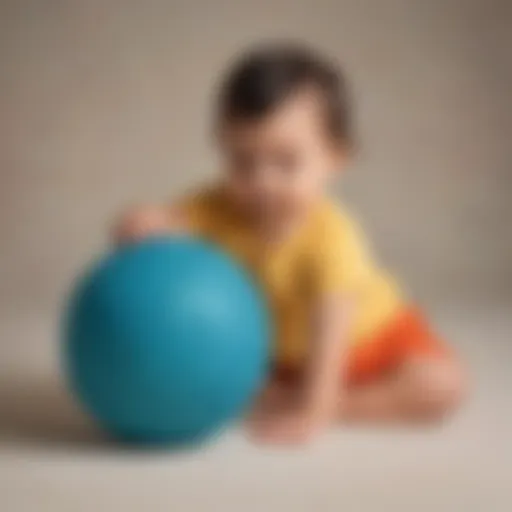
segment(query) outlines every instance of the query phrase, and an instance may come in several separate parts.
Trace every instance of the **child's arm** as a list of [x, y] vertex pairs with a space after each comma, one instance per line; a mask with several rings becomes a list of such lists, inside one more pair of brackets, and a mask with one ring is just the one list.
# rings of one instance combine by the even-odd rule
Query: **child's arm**
[[207, 189], [202, 189], [179, 198], [173, 203], [150, 205], [133, 208], [124, 213], [114, 226], [112, 233], [114, 241], [119, 244], [134, 242], [154, 235], [194, 233], [204, 235], [209, 232], [212, 221], [215, 217], [216, 205], [216, 199], [215, 190]]
[[344, 366], [344, 353], [348, 345], [347, 341], [348, 331], [352, 314], [353, 302], [338, 294], [331, 294], [320, 297], [312, 312], [312, 330], [310, 342], [310, 353], [303, 393], [303, 407], [306, 415], [313, 425], [321, 425], [330, 421], [338, 410], [342, 396], [341, 392]]
[[187, 230], [187, 220], [185, 215], [179, 208], [167, 205], [152, 205], [134, 208], [121, 215], [120, 219], [116, 222], [112, 231], [112, 235], [115, 242], [120, 244], [138, 241], [151, 236], [168, 233], [180, 233]]
[[281, 443], [300, 443], [308, 441], [335, 419], [340, 407], [340, 402], [343, 398], [342, 385], [344, 358], [343, 353], [347, 345], [347, 334], [351, 319], [353, 307], [351, 303], [340, 295], [331, 294], [320, 297], [312, 311], [312, 328], [310, 342], [310, 351], [304, 384], [297, 396], [296, 391], [283, 389], [280, 394], [283, 398], [280, 410], [272, 409], [260, 411], [254, 419], [253, 432], [255, 438], [265, 441]]
[[257, 436], [275, 442], [304, 442], [329, 423], [342, 404], [343, 396], [344, 352], [348, 346], [349, 329], [357, 303], [360, 285], [371, 270], [371, 261], [364, 238], [356, 223], [348, 222], [345, 218], [333, 217], [324, 223], [317, 239], [311, 257], [309, 271], [313, 300], [311, 311], [311, 331], [309, 335], [309, 355], [306, 368], [306, 376], [303, 386], [293, 394], [293, 399], [288, 400], [290, 407], [268, 415]]
[[345, 353], [348, 346], [349, 329], [355, 312], [360, 286], [372, 272], [373, 260], [362, 230], [354, 220], [345, 218], [331, 224], [324, 237], [324, 246], [318, 249], [316, 266], [317, 294], [316, 309], [312, 312], [313, 322], [310, 343], [310, 357], [305, 392], [305, 406], [314, 421], [321, 421], [331, 416], [334, 410], [339, 410], [340, 403], [343, 399], [343, 386]]

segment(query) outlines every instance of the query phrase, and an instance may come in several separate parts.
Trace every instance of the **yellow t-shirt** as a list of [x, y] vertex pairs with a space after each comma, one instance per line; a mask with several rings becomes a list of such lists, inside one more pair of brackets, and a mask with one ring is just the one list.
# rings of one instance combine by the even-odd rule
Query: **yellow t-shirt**
[[259, 279], [267, 296], [274, 319], [276, 332], [275, 349], [278, 363], [293, 366], [301, 365], [306, 357], [312, 305], [317, 297], [330, 292], [339, 292], [353, 299], [355, 304], [355, 316], [349, 336], [351, 343], [362, 343], [377, 333], [397, 312], [402, 304], [401, 293], [392, 278], [375, 264], [370, 255], [363, 234], [354, 219], [340, 207], [326, 199], [315, 208], [301, 227], [283, 243], [271, 248], [259, 240], [220, 191], [206, 190], [183, 201], [182, 207], [193, 230], [203, 237], [219, 245], [229, 252]]

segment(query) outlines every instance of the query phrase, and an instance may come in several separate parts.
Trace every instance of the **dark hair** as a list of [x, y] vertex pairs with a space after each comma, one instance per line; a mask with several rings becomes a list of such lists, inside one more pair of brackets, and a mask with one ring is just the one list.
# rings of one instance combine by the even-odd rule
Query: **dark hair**
[[350, 99], [345, 78], [341, 70], [326, 58], [308, 47], [291, 44], [275, 44], [256, 49], [243, 57], [234, 64], [221, 87], [217, 114], [219, 122], [254, 120], [260, 119], [273, 111], [292, 95], [303, 88], [310, 87], [318, 91], [324, 104], [326, 123], [330, 135], [340, 142], [351, 144], [353, 140]]

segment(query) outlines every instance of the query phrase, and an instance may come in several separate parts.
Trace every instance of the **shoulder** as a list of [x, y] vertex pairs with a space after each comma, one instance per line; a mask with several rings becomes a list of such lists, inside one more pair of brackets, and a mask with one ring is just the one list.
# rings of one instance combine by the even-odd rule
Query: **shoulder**
[[336, 247], [350, 245], [364, 238], [363, 230], [359, 222], [356, 217], [349, 208], [333, 199], [325, 199], [318, 206], [313, 217], [309, 230], [311, 241], [321, 247], [332, 246]]
[[194, 216], [210, 216], [225, 210], [226, 206], [223, 193], [220, 187], [213, 185], [209, 186], [207, 185], [191, 191], [183, 195], [177, 202], [177, 207], [186, 214]]
[[193, 189], [186, 192], [178, 199], [177, 204], [183, 208], [192, 208], [203, 207], [201, 208], [213, 207], [218, 200], [219, 193], [218, 188], [214, 186], [204, 185]]
[[196, 228], [201, 232], [206, 232], [224, 230], [231, 224], [230, 221], [233, 216], [229, 204], [221, 187], [216, 185], [204, 186], [188, 193], [178, 201], [177, 207], [180, 211], [187, 219], [191, 226]]

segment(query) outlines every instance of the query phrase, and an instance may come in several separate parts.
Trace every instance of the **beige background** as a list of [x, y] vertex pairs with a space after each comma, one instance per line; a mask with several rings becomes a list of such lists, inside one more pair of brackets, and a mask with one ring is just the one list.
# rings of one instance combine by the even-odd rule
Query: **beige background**
[[348, 195], [372, 230], [379, 253], [403, 275], [417, 297], [435, 300], [459, 295], [486, 298], [510, 291], [512, 280], [512, 238], [508, 222], [512, 217], [510, 151], [511, 124], [510, 1], [398, 1], [249, 2], [103, 1], [3, 1], [1, 15], [1, 186], [0, 217], [2, 310], [38, 311], [57, 301], [74, 273], [102, 243], [108, 221], [127, 202], [157, 198], [177, 193], [215, 169], [208, 138], [210, 101], [214, 84], [229, 58], [249, 43], [273, 36], [303, 38], [335, 55], [345, 64], [357, 96], [362, 153], [350, 172]]
[[[506, 0], [324, 0], [224, 1], [0, 0], [0, 424], [7, 456], [0, 468], [0, 509], [10, 512], [34, 510], [80, 510], [105, 509], [166, 510], [173, 505], [180, 510], [248, 510], [247, 503], [261, 499], [256, 509], [335, 510], [510, 510], [511, 497], [505, 478], [512, 473], [506, 449], [510, 444], [510, 398], [504, 390], [512, 384], [504, 362], [511, 357], [509, 317], [512, 303], [512, 124], [512, 3]], [[417, 299], [428, 304], [443, 330], [453, 337], [477, 369], [477, 403], [462, 423], [438, 439], [401, 441], [401, 451], [388, 451], [396, 439], [342, 437], [304, 458], [294, 458], [292, 475], [287, 455], [264, 456], [237, 440], [183, 466], [166, 459], [128, 460], [98, 444], [58, 384], [55, 326], [63, 295], [80, 267], [104, 247], [107, 224], [124, 204], [175, 195], [214, 172], [217, 164], [209, 141], [209, 112], [217, 78], [228, 60], [248, 44], [275, 37], [305, 39], [344, 61], [355, 90], [362, 152], [339, 188], [360, 213], [383, 260], [399, 274]], [[277, 474], [298, 480], [294, 492]]]

